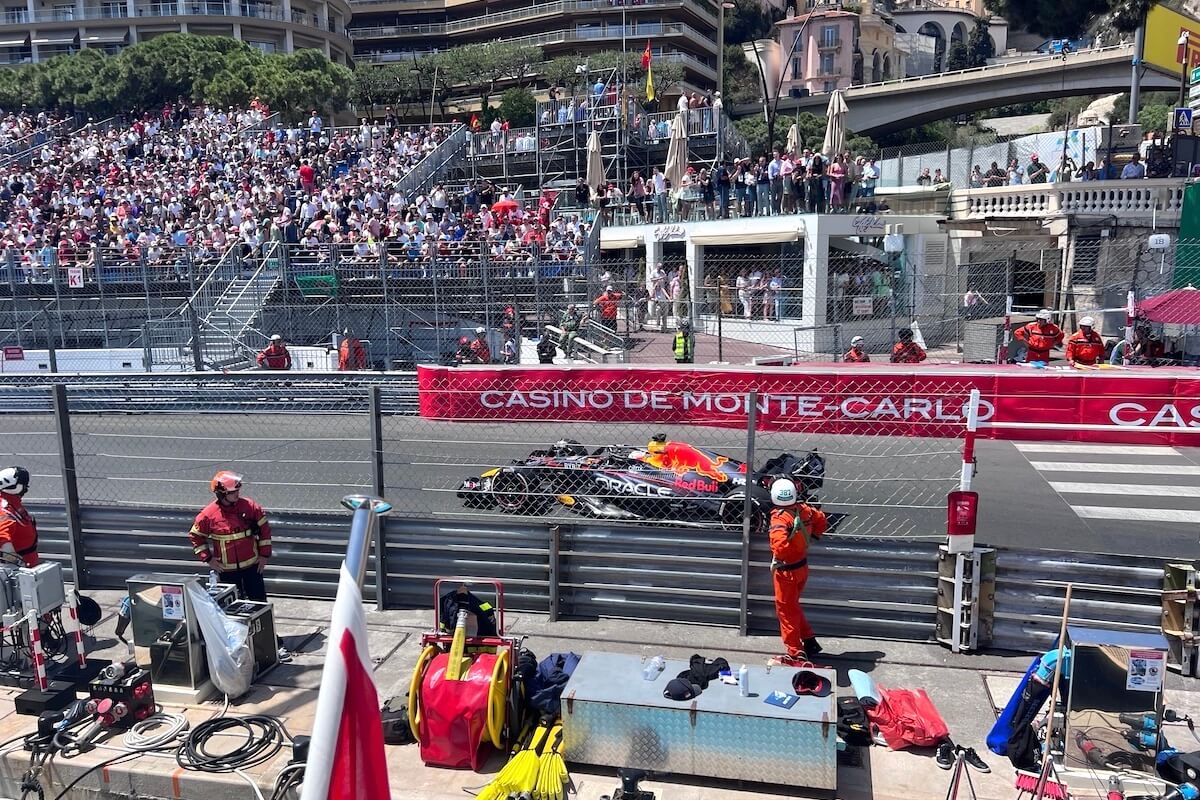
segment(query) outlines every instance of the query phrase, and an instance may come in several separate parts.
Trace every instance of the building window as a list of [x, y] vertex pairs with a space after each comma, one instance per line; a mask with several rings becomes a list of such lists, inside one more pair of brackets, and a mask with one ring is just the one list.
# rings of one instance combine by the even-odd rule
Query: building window
[[26, 24], [28, 21], [28, 14], [27, 9], [18, 7], [8, 7], [5, 9], [4, 20], [5, 24]]
[[823, 26], [821, 33], [820, 47], [832, 47], [837, 45], [839, 39], [837, 26]]
[[246, 44], [264, 53], [274, 53], [278, 51], [278, 46], [276, 43], [268, 41], [246, 40]]
[[75, 8], [73, 4], [60, 4], [53, 7], [53, 19], [56, 21], [70, 21], [74, 19], [74, 12]]
[[831, 53], [822, 53], [820, 59], [820, 70], [823, 75], [829, 75], [834, 73], [834, 55]]
[[836, 82], [830, 81], [824, 81], [824, 93], [831, 93], [837, 89]]
[[126, 17], [128, 12], [126, 3], [122, 2], [105, 2], [100, 5], [101, 17], [106, 18], [117, 18]]
[[791, 64], [792, 68], [791, 73], [791, 78], [794, 80], [798, 80], [802, 79], [804, 70], [803, 65], [803, 57], [793, 57]]

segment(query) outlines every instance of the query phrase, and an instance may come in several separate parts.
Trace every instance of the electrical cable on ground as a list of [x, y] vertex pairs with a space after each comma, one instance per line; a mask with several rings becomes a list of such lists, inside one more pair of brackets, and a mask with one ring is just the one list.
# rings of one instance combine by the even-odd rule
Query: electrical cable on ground
[[189, 722], [183, 715], [163, 712], [159, 712], [134, 724], [124, 735], [123, 743], [129, 751], [146, 752], [160, 749], [165, 746], [178, 744], [179, 740], [189, 727]]
[[[215, 718], [199, 724], [190, 733], [178, 752], [176, 758], [178, 764], [185, 769], [206, 772], [226, 772], [258, 765], [270, 760], [282, 749], [286, 734], [276, 718], [263, 715], [253, 715], [240, 718], [233, 717]], [[219, 753], [211, 752], [208, 747], [211, 739], [219, 735], [237, 730], [244, 731], [245, 742], [230, 751]]]

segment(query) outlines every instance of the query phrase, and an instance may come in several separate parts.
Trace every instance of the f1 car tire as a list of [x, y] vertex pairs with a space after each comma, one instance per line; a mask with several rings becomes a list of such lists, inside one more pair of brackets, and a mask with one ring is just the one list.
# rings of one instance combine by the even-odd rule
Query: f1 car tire
[[[743, 523], [745, 496], [742, 491], [734, 491], [724, 499], [720, 508], [720, 521], [725, 528], [732, 530], [741, 530]], [[751, 535], [757, 535], [766, 533], [769, 523], [769, 515], [757, 501], [752, 500], [751, 509]]]
[[518, 514], [525, 513], [533, 507], [535, 500], [530, 482], [523, 474], [514, 472], [501, 472], [493, 478], [491, 492], [498, 508], [509, 513]]

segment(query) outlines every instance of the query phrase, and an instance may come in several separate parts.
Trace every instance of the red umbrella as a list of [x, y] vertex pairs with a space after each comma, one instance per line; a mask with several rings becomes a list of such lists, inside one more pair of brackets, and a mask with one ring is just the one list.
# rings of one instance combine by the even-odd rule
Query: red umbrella
[[509, 199], [502, 199], [492, 204], [490, 210], [494, 213], [501, 213], [503, 214], [510, 213], [518, 208], [518, 204], [515, 200]]
[[1139, 315], [1152, 322], [1189, 325], [1200, 325], [1200, 291], [1189, 285], [1184, 288], [1174, 290], [1148, 298], [1138, 304]]

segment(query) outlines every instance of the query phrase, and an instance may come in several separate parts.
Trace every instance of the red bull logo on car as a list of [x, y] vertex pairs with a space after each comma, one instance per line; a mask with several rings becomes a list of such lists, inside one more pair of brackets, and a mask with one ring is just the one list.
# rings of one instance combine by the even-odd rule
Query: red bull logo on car
[[690, 444], [679, 442], [668, 442], [663, 453], [664, 466], [682, 477], [693, 472], [699, 476], [719, 483], [728, 481], [728, 477], [719, 468], [729, 462], [730, 458], [720, 455], [710, 456]]

